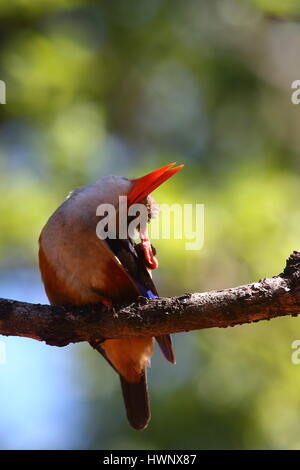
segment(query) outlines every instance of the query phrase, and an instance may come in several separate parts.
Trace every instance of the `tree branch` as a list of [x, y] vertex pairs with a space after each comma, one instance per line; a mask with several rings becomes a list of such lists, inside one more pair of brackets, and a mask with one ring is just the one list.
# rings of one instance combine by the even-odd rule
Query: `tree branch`
[[271, 278], [263, 279], [255, 283], [228, 289], [203, 293], [186, 294], [178, 297], [150, 299], [139, 297], [136, 302], [129, 305], [122, 306], [116, 310], [110, 309], [102, 305], [94, 305], [78, 307], [61, 307], [33, 304], [4, 299], [0, 299], [0, 334], [10, 336], [22, 336], [44, 341], [48, 344], [58, 346], [64, 346], [72, 342], [89, 341], [101, 338], [120, 338], [138, 336], [157, 336], [168, 333], [174, 333], [214, 327], [225, 327], [265, 320], [287, 315], [296, 316], [300, 313], [300, 252], [294, 251], [287, 261], [285, 270], [279, 275]]

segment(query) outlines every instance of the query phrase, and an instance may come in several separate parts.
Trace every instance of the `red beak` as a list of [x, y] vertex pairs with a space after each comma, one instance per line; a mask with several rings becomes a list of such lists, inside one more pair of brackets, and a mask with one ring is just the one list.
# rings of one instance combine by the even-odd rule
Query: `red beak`
[[128, 206], [133, 204], [138, 203], [145, 199], [148, 195], [164, 182], [180, 170], [185, 165], [181, 165], [174, 167], [175, 163], [171, 163], [152, 172], [142, 177], [130, 181], [133, 183], [133, 187], [128, 195]]

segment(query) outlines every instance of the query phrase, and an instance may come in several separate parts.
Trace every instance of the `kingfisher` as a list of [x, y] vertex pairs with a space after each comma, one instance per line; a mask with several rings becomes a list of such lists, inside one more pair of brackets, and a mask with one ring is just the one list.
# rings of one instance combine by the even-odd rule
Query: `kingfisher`
[[[92, 184], [75, 189], [51, 216], [42, 231], [39, 240], [39, 266], [46, 293], [51, 304], [69, 306], [92, 304], [102, 304], [112, 307], [131, 302], [141, 296], [152, 298], [159, 297], [150, 272], [158, 266], [155, 250], [149, 238], [147, 224], [158, 213], [158, 205], [150, 194], [160, 185], [180, 170], [184, 166], [171, 163], [137, 179], [133, 179], [112, 175], [103, 177]], [[148, 393], [147, 378], [147, 368], [150, 364], [154, 346], [154, 337], [133, 337], [118, 339], [103, 339], [90, 341], [91, 346], [98, 351], [119, 375], [128, 420], [132, 427], [138, 430], [146, 428], [151, 416]], [[128, 232], [126, 236], [100, 237], [97, 233], [97, 226], [99, 222], [98, 209], [102, 204], [111, 206], [118, 212], [120, 208], [120, 200], [121, 196], [126, 197], [128, 208], [138, 203], [146, 210], [147, 218], [146, 224], [137, 224], [138, 239]], [[170, 335], [163, 335], [155, 338], [165, 358], [172, 363], [176, 363]], [[126, 221], [127, 227], [132, 218], [128, 217]]]

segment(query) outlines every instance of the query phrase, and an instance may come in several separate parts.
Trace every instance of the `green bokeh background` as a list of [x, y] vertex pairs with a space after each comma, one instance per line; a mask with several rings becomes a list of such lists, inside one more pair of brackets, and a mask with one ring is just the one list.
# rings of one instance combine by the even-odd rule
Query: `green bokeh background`
[[[37, 241], [41, 228], [56, 207], [75, 186], [87, 184], [107, 173], [135, 177], [172, 161], [186, 164], [184, 170], [154, 193], [158, 202], [205, 203], [205, 243], [201, 251], [186, 251], [183, 240], [156, 240], [160, 268], [154, 276], [161, 295], [174, 295], [186, 292], [230, 287], [280, 273], [291, 250], [299, 249], [300, 149], [300, 108], [291, 102], [291, 83], [299, 77], [300, 6], [298, 0], [188, 0], [120, 0], [116, 2], [79, 0], [14, 0], [0, 3], [0, 77], [7, 85], [7, 103], [0, 106], [0, 244], [1, 280], [12, 285], [18, 281], [18, 273], [37, 270]], [[153, 416], [149, 429], [138, 433], [128, 427], [124, 414], [117, 377], [87, 345], [76, 345], [59, 350], [60, 357], [68, 354], [70, 371], [67, 385], [64, 373], [57, 380], [67, 402], [69, 393], [78, 398], [70, 414], [77, 416], [77, 439], [71, 436], [72, 423], [64, 422], [63, 437], [53, 438], [46, 414], [36, 432], [45, 436], [38, 445], [34, 434], [30, 437], [29, 416], [21, 422], [27, 441], [14, 441], [14, 427], [0, 425], [0, 447], [47, 448], [171, 449], [300, 448], [300, 367], [291, 363], [291, 343], [300, 337], [298, 318], [283, 318], [229, 329], [200, 331], [174, 337], [178, 363], [174, 368], [156, 354], [149, 374]], [[8, 356], [5, 381], [11, 380], [20, 391], [24, 385], [10, 368]], [[5, 407], [8, 419], [17, 404], [0, 401], [0, 410]], [[38, 343], [34, 350], [41, 357], [53, 348]], [[43, 404], [38, 387], [29, 399]], [[26, 399], [18, 409], [19, 425], [26, 405]], [[31, 340], [15, 339], [10, 348], [22, 341], [29, 345]], [[55, 421], [57, 427], [64, 418], [58, 412]], [[3, 288], [0, 295], [8, 296], [11, 291]]]

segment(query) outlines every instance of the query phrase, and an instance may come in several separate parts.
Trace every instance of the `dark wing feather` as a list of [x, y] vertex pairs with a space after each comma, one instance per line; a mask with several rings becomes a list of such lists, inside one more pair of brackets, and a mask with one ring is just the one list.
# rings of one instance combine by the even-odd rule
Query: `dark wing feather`
[[[138, 246], [130, 239], [107, 239], [106, 242], [111, 250], [120, 261], [140, 291], [141, 295], [151, 298], [158, 297], [158, 293], [150, 275], [147, 269], [146, 269], [142, 251], [138, 250]], [[176, 362], [170, 335], [157, 336], [156, 339], [165, 358], [170, 362], [174, 364]]]

